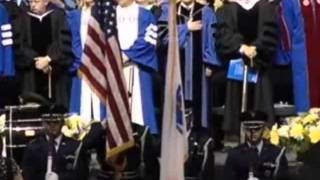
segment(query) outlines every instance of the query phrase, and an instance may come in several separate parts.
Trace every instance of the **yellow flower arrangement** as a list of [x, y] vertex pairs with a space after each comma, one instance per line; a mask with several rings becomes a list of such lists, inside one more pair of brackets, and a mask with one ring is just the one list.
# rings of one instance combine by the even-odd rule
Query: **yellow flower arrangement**
[[280, 137], [278, 131], [277, 132], [278, 125], [277, 124], [273, 125], [273, 126], [270, 132], [270, 139], [271, 143], [275, 145], [279, 145], [280, 141]]
[[89, 132], [91, 124], [87, 122], [78, 115], [74, 114], [69, 117], [65, 119], [65, 124], [62, 129], [62, 131], [66, 136], [74, 138], [78, 140], [82, 140], [87, 133], [88, 132]]
[[302, 124], [307, 125], [305, 124], [310, 124], [316, 121], [318, 117], [318, 115], [317, 114], [313, 114], [311, 113], [306, 116], [301, 120], [302, 122]]
[[288, 118], [287, 123], [280, 125], [277, 124], [273, 125], [271, 130], [269, 133], [269, 139], [272, 144], [280, 146], [285, 146], [285, 147], [294, 151], [297, 153], [303, 153], [309, 149], [313, 144], [320, 142], [320, 108], [311, 108], [308, 112], [295, 117]]
[[278, 132], [279, 136], [287, 138], [289, 138], [289, 131], [290, 127], [287, 125], [283, 125], [278, 128], [280, 129], [277, 129], [277, 134]]
[[304, 130], [305, 130], [302, 124], [298, 123], [292, 123], [291, 127], [289, 131], [289, 137], [290, 137], [294, 138], [298, 140], [302, 140], [304, 137]]
[[319, 125], [317, 126], [311, 126], [309, 130], [309, 137], [312, 144], [318, 143], [320, 140], [320, 127]]

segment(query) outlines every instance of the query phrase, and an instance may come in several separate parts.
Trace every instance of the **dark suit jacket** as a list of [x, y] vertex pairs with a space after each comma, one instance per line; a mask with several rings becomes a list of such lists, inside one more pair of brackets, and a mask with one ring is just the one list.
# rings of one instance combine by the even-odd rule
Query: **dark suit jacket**
[[[70, 138], [63, 136], [56, 155], [55, 162], [53, 166], [53, 171], [58, 174], [60, 180], [87, 180], [89, 172], [88, 165], [88, 157], [85, 151], [80, 151], [79, 155], [77, 159], [77, 151], [80, 145], [80, 142]], [[25, 151], [22, 166], [24, 180], [44, 180], [47, 167], [48, 147], [48, 142], [44, 135], [43, 135], [30, 142], [27, 147]], [[77, 167], [73, 168], [74, 161], [77, 160], [76, 166]]]
[[247, 180], [249, 171], [249, 166], [253, 166], [254, 175], [260, 180], [287, 179], [288, 163], [284, 153], [282, 157], [281, 156], [279, 168], [276, 178], [272, 176], [274, 168], [272, 168], [281, 150], [280, 148], [273, 145], [267, 142], [264, 142], [261, 152], [257, 160], [252, 161], [253, 157], [249, 148], [247, 144], [242, 144], [235, 148], [229, 151], [224, 170], [224, 180]]
[[303, 165], [300, 170], [299, 175], [296, 180], [316, 180], [320, 179], [320, 155], [320, 142], [318, 142], [318, 143], [312, 146], [308, 151], [301, 155], [300, 159], [302, 160], [303, 164]]

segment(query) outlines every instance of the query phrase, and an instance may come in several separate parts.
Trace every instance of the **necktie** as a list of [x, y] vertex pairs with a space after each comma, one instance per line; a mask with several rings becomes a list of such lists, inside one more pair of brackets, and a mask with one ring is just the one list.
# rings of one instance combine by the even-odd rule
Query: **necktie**
[[57, 152], [55, 147], [57, 144], [55, 140], [51, 138], [49, 141], [49, 147], [48, 151], [49, 149], [48, 155], [51, 155], [52, 157], [52, 171], [55, 171], [56, 169], [56, 156]]

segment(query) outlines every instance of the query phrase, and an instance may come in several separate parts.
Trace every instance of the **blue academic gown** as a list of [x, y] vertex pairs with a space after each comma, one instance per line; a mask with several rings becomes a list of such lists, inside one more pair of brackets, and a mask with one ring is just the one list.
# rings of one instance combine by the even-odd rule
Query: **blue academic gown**
[[156, 21], [155, 18], [151, 12], [142, 7], [139, 7], [138, 22], [138, 37], [130, 48], [121, 51], [126, 54], [130, 61], [138, 65], [139, 69], [140, 82], [141, 88], [141, 92], [142, 110], [144, 122], [150, 129], [150, 131], [153, 135], [159, 133], [159, 129], [156, 121], [154, 100], [153, 87], [152, 73], [158, 70], [158, 60], [156, 52], [156, 46], [146, 41], [145, 38], [147, 31], [146, 32], [147, 27], [151, 24], [156, 25]]
[[281, 25], [281, 19], [279, 18], [280, 25], [288, 28], [280, 28], [282, 31], [286, 29], [285, 32], [281, 32], [280, 40], [283, 40], [279, 44], [277, 54], [275, 60], [275, 64], [280, 65], [287, 65], [291, 64], [292, 68], [294, 97], [296, 112], [305, 112], [309, 109], [310, 105], [309, 97], [308, 72], [307, 59], [305, 42], [304, 23], [299, 1], [297, 0], [283, 0], [279, 3], [282, 3], [282, 15], [284, 19], [283, 23]]
[[[72, 50], [75, 58], [72, 66], [69, 70], [72, 76], [72, 86], [71, 90], [70, 107], [69, 109], [70, 113], [80, 114], [80, 109], [83, 102], [81, 102], [81, 94], [82, 92], [81, 85], [83, 81], [77, 74], [81, 64], [81, 57], [83, 52], [82, 43], [80, 32], [81, 18], [81, 11], [79, 10], [75, 10], [67, 12], [66, 16], [69, 24], [72, 36]], [[104, 104], [100, 103], [100, 119], [98, 120], [104, 120], [107, 116], [106, 106]], [[92, 109], [88, 109], [89, 112]]]
[[9, 16], [7, 11], [5, 7], [1, 4], [0, 5], [0, 76], [11, 76], [15, 75], [14, 61], [13, 46], [12, 48], [13, 43], [12, 34], [12, 27], [9, 21]]
[[[211, 8], [207, 6], [203, 6], [201, 10], [202, 15], [202, 19], [201, 21], [203, 26], [202, 31], [202, 61], [204, 65], [202, 75], [202, 104], [201, 123], [203, 127], [208, 127], [208, 115], [210, 111], [209, 108], [208, 88], [209, 80], [205, 75], [205, 67], [216, 66], [220, 66], [222, 65], [220, 61], [217, 56], [215, 46], [215, 37], [214, 39], [215, 30], [214, 26], [216, 23], [216, 17], [214, 12]], [[188, 29], [187, 24], [178, 24], [179, 43], [179, 47], [185, 49], [186, 54], [185, 67], [181, 67], [185, 69], [185, 81], [189, 81], [189, 83], [184, 83], [184, 92], [185, 100], [192, 100], [192, 89], [197, 87], [193, 87], [192, 78], [192, 63], [193, 59], [198, 59], [193, 57], [193, 48], [198, 48], [193, 46], [193, 38], [191, 34]], [[161, 5], [162, 11], [161, 17], [159, 18], [160, 26], [165, 22], [168, 22], [169, 12], [169, 4], [165, 3]], [[162, 43], [167, 44], [168, 42], [168, 36], [165, 36], [161, 41]], [[160, 32], [161, 34], [161, 27]]]

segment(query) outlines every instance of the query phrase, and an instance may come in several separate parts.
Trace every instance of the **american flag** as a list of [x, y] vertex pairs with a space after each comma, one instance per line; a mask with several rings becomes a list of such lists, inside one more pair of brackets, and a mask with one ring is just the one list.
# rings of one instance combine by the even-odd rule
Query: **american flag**
[[92, 9], [92, 15], [88, 25], [88, 33], [82, 58], [82, 63], [80, 67], [81, 77], [87, 81], [93, 91], [97, 94], [101, 101], [106, 105], [107, 111], [107, 148], [107, 157], [110, 157], [134, 145], [134, 141], [131, 124], [130, 113], [127, 90], [125, 85], [125, 81], [122, 69], [122, 62], [120, 50], [117, 38], [115, 4], [113, 0], [97, 0], [96, 3]]

